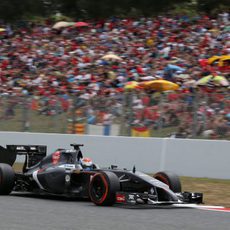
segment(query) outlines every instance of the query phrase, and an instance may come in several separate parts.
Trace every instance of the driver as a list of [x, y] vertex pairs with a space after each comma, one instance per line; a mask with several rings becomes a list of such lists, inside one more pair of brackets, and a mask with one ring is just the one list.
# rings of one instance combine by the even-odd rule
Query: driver
[[89, 170], [87, 171], [93, 170], [93, 163], [91, 159], [92, 158], [84, 157], [86, 158], [82, 158], [81, 161], [81, 165], [84, 171], [85, 170]]

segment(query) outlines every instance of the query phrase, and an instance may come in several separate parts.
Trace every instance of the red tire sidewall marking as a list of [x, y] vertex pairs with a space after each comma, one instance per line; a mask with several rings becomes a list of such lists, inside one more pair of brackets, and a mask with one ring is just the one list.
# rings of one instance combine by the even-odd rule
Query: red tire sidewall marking
[[[105, 190], [106, 188], [105, 192], [102, 197], [99, 201], [96, 201], [93, 199], [92, 198], [90, 194], [91, 201], [92, 200], [97, 204], [102, 204], [105, 200], [108, 194], [108, 192], [109, 188], [108, 190], [108, 184], [106, 180], [105, 176], [99, 173], [97, 174], [95, 174], [94, 177], [99, 176], [100, 176], [105, 186]], [[91, 184], [94, 178], [93, 177], [90, 183]], [[91, 185], [90, 186], [91, 188]]]

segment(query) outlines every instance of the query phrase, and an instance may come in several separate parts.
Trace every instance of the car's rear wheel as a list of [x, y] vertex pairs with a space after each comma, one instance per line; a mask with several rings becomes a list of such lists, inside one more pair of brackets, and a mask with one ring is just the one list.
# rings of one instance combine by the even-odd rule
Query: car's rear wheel
[[173, 192], [177, 193], [181, 192], [181, 183], [179, 177], [175, 174], [171, 172], [167, 171], [163, 171], [161, 172], [157, 172], [154, 176], [154, 178], [168, 185], [169, 187]]
[[2, 163], [0, 163], [0, 195], [6, 195], [10, 194], [13, 189], [15, 182], [15, 175], [14, 171], [10, 165]]
[[94, 175], [92, 179], [91, 180], [89, 187], [89, 194], [90, 198], [96, 205], [103, 206], [110, 206], [114, 204], [116, 200], [116, 192], [120, 190], [120, 185], [118, 177], [113, 172], [105, 171], [104, 172], [100, 172]]

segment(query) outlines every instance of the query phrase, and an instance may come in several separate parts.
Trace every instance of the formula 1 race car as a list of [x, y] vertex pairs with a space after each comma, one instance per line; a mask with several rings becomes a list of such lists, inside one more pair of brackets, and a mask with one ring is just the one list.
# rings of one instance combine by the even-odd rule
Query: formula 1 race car
[[[72, 149], [58, 149], [51, 154], [46, 156], [47, 150], [47, 146], [39, 145], [8, 145], [5, 147], [0, 146], [0, 195], [9, 195], [12, 191], [23, 192], [29, 192], [37, 194], [47, 194], [78, 198], [87, 198], [97, 205], [102, 206], [109, 206], [115, 204], [127, 204], [132, 205], [143, 204], [152, 205], [175, 204], [202, 203], [202, 199], [203, 195], [201, 193], [181, 192], [181, 184], [178, 176], [170, 172], [158, 172], [152, 177], [141, 172], [136, 171], [135, 166], [132, 170], [120, 169], [113, 165], [107, 168], [100, 168], [95, 164], [90, 165], [90, 167], [85, 168], [82, 164], [83, 155], [80, 148], [83, 145], [77, 144], [71, 144]], [[17, 155], [25, 155], [25, 161], [21, 172], [14, 172], [12, 166], [16, 160]]]

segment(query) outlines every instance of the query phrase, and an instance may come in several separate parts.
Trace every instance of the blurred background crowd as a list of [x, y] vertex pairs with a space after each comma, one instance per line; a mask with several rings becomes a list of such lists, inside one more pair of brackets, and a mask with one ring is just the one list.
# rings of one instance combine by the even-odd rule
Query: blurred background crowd
[[[112, 135], [157, 136], [179, 137], [184, 138], [190, 137], [230, 139], [230, 99], [229, 95], [230, 65], [230, 30], [229, 15], [226, 11], [213, 16], [201, 15], [192, 17], [184, 16], [171, 16], [141, 17], [137, 19], [112, 17], [106, 19], [71, 22], [62, 21], [56, 22], [47, 20], [43, 23], [24, 22], [17, 26], [1, 22], [0, 29], [0, 130], [9, 130], [99, 134]], [[175, 90], [160, 90], [153, 87], [145, 87], [145, 83], [158, 80], [164, 80], [174, 83], [178, 86]]]

